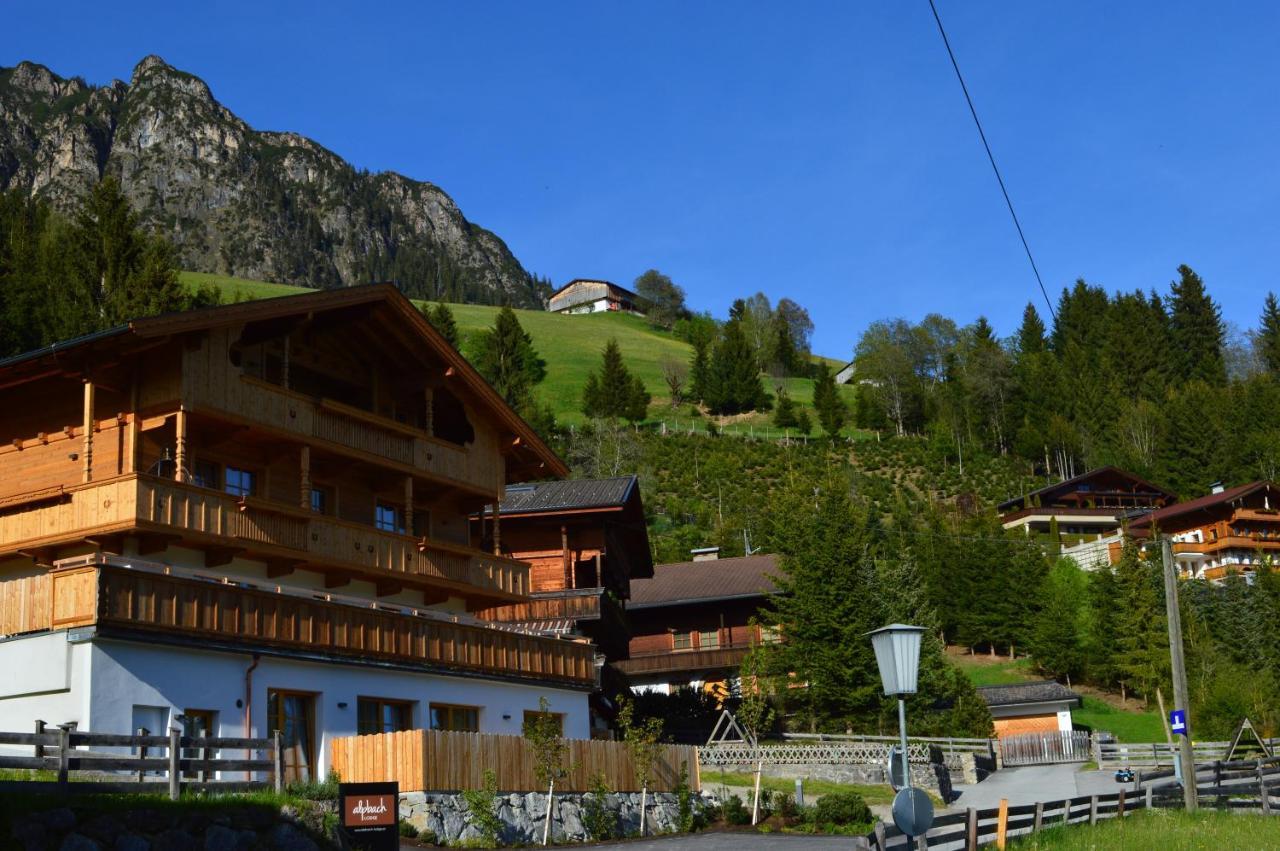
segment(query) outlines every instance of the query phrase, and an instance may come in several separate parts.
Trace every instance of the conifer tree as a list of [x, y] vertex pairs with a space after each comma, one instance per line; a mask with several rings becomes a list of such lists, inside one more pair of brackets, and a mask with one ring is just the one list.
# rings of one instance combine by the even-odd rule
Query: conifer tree
[[799, 408], [795, 417], [795, 426], [800, 433], [807, 436], [812, 432], [813, 426], [812, 419], [807, 409]]
[[813, 406], [824, 432], [828, 435], [834, 437], [838, 435], [848, 419], [848, 409], [839, 395], [832, 372], [826, 363], [818, 363], [815, 372], [813, 395]]
[[1045, 326], [1038, 313], [1033, 303], [1029, 302], [1024, 309], [1022, 322], [1017, 335], [1017, 351], [1020, 356], [1026, 357], [1044, 352], [1046, 348]]
[[700, 337], [693, 340], [694, 353], [690, 363], [688, 397], [695, 402], [705, 402], [709, 370], [711, 341], [705, 338]]
[[1129, 543], [1114, 568], [1117, 599], [1115, 641], [1115, 667], [1121, 683], [1142, 695], [1145, 701], [1153, 698], [1157, 686], [1164, 682], [1168, 671], [1169, 657], [1162, 582], [1157, 566], [1140, 557], [1135, 546]]
[[781, 429], [793, 428], [797, 426], [797, 420], [796, 405], [784, 387], [779, 387], [777, 395], [773, 417], [773, 425]]
[[785, 315], [779, 311], [774, 314], [772, 322], [773, 328], [771, 338], [773, 350], [768, 358], [769, 362], [781, 369], [786, 376], [802, 374], [803, 368], [802, 357], [797, 347], [790, 324]]
[[1226, 371], [1223, 350], [1225, 335], [1219, 307], [1206, 292], [1202, 279], [1187, 265], [1178, 266], [1179, 279], [1171, 284], [1169, 333], [1176, 378], [1180, 381], [1200, 380], [1218, 388], [1226, 383]]
[[1255, 337], [1255, 344], [1259, 358], [1268, 371], [1280, 376], [1280, 309], [1274, 292], [1269, 292], [1264, 303], [1264, 308], [1260, 321], [1260, 327]]
[[529, 410], [534, 403], [533, 387], [546, 377], [546, 365], [534, 349], [531, 336], [523, 329], [512, 308], [504, 306], [499, 313], [493, 327], [475, 336], [472, 362], [504, 400], [519, 412]]
[[421, 309], [422, 314], [435, 329], [456, 349], [460, 348], [460, 339], [459, 332], [453, 312], [445, 302], [437, 302], [430, 305], [423, 305]]
[[1059, 561], [1047, 574], [1040, 590], [1040, 608], [1032, 624], [1029, 647], [1037, 666], [1046, 673], [1056, 677], [1079, 678], [1085, 671], [1087, 663], [1086, 642], [1087, 638], [1088, 578], [1071, 560]]
[[583, 394], [583, 412], [589, 417], [608, 419], [624, 418], [636, 423], [645, 418], [651, 397], [639, 377], [631, 374], [625, 365], [616, 339], [611, 338], [606, 344], [602, 354], [602, 365], [600, 371], [590, 373]]
[[722, 337], [712, 352], [702, 390], [703, 399], [713, 414], [735, 414], [753, 410], [767, 410], [770, 404], [758, 371], [755, 354], [744, 336], [740, 321], [730, 321], [725, 325]]

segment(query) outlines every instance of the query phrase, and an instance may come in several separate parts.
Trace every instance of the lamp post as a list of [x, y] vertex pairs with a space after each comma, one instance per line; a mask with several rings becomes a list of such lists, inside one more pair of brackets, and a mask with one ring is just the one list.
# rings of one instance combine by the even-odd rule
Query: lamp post
[[[904, 696], [917, 691], [920, 650], [924, 627], [899, 624], [892, 624], [868, 633], [871, 638], [885, 694], [898, 697], [898, 708], [903, 779], [903, 789], [895, 801], [894, 810], [895, 823], [908, 835], [918, 835], [926, 831], [932, 820], [932, 808], [926, 797], [915, 795], [912, 789], [907, 750], [907, 740]], [[918, 797], [924, 797], [925, 813], [916, 814]]]

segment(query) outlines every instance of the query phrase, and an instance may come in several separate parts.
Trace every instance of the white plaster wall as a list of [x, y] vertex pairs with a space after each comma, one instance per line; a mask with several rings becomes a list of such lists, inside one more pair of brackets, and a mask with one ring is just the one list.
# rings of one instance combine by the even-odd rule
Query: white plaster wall
[[131, 733], [134, 705], [171, 707], [171, 713], [190, 709], [215, 710], [218, 736], [266, 736], [267, 689], [284, 689], [316, 693], [316, 728], [320, 747], [317, 757], [321, 774], [328, 770], [328, 739], [356, 734], [358, 696], [414, 700], [414, 727], [426, 727], [429, 702], [480, 706], [480, 732], [520, 735], [524, 710], [538, 710], [540, 696], [547, 697], [551, 711], [565, 714], [565, 735], [572, 738], [590, 738], [590, 721], [586, 692], [538, 686], [347, 665], [303, 661], [263, 656], [252, 676], [252, 729], [244, 731], [244, 710], [235, 703], [245, 698], [245, 673], [252, 660], [250, 654], [206, 651], [101, 639], [93, 647], [92, 731]]
[[[75, 721], [81, 729], [88, 729], [90, 717], [88, 696], [91, 690], [91, 644], [68, 642], [66, 631], [24, 636], [0, 642], [0, 731], [26, 733], [34, 731], [34, 723], [38, 718], [51, 726]], [[30, 748], [17, 749], [0, 747], [4, 751], [30, 756]]]

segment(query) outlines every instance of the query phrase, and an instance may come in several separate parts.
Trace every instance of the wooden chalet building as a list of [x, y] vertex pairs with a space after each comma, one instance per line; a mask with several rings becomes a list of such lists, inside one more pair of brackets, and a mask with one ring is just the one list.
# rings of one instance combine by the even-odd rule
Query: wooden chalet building
[[475, 613], [530, 601], [530, 566], [502, 553], [500, 520], [484, 549], [472, 537], [471, 516], [497, 501], [513, 482], [565, 475], [565, 465], [393, 287], [381, 285], [320, 292], [149, 318], [0, 362], [0, 409], [5, 411], [0, 459], [0, 635], [0, 730], [30, 730], [35, 718], [101, 732], [163, 731], [172, 723], [235, 738], [284, 731], [293, 776], [324, 776], [330, 736], [418, 727], [515, 733], [545, 695], [571, 737], [589, 736], [587, 695], [596, 683], [596, 650], [591, 644], [482, 620]]
[[779, 569], [774, 555], [754, 555], [744, 557], [707, 559], [655, 566], [653, 578], [632, 581], [627, 611], [632, 630], [629, 658], [617, 665], [629, 677], [633, 689], [668, 693], [682, 686], [707, 689], [721, 695], [731, 692], [734, 678], [747, 651], [758, 642], [778, 640], [777, 635], [750, 622], [776, 588], [773, 578]]
[[[508, 486], [498, 509], [499, 524], [494, 525], [492, 509], [472, 519], [475, 538], [491, 543], [494, 529], [501, 529], [500, 550], [506, 556], [531, 564], [529, 600], [485, 609], [479, 616], [553, 634], [589, 637], [609, 664], [627, 657], [629, 630], [623, 609], [633, 581], [652, 577], [654, 572], [638, 479], [635, 475], [597, 480], [552, 481]], [[604, 665], [600, 690], [593, 694], [593, 732], [605, 736], [614, 710], [611, 698], [628, 686], [612, 664]]]
[[997, 685], [979, 686], [976, 690], [987, 705], [992, 717], [996, 738], [1034, 733], [1071, 732], [1074, 728], [1071, 709], [1082, 706], [1082, 697], [1054, 680], [1042, 681]]
[[640, 315], [644, 315], [640, 307], [641, 299], [639, 295], [625, 288], [607, 281], [590, 279], [574, 279], [549, 296], [548, 307], [549, 312], [569, 314], [579, 314], [620, 311]]
[[[1227, 489], [1215, 484], [1212, 494], [1172, 505], [1146, 515], [1130, 524], [1129, 533], [1150, 550], [1156, 534], [1171, 536], [1174, 557], [1182, 575], [1191, 578], [1218, 580], [1232, 574], [1249, 574], [1265, 563], [1276, 564], [1280, 559], [1280, 486], [1270, 481], [1259, 481]], [[1111, 553], [1113, 561], [1119, 559], [1121, 544], [1114, 544]], [[1148, 554], [1158, 558], [1159, 550]]]

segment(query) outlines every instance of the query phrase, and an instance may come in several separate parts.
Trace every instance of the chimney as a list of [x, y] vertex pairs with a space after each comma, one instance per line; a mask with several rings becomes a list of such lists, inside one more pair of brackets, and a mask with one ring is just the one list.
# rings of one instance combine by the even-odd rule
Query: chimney
[[1224, 484], [1220, 481], [1216, 481], [1211, 484], [1211, 494], [1218, 494], [1223, 493], [1225, 489]]
[[691, 551], [692, 560], [695, 562], [717, 560], [721, 549], [717, 546], [708, 547], [693, 549]]

